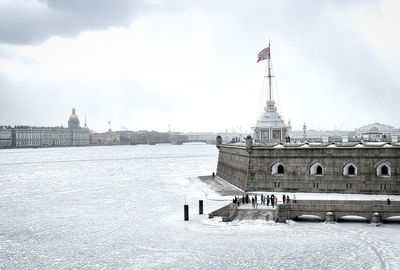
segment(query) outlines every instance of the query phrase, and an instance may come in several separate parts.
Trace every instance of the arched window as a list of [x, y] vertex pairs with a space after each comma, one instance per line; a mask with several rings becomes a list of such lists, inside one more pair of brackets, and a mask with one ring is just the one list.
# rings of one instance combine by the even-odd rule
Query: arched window
[[348, 175], [355, 175], [355, 167], [352, 165], [351, 164], [348, 168]]
[[346, 176], [357, 176], [357, 171], [358, 171], [356, 166], [352, 163], [350, 163], [346, 164], [343, 168], [343, 175]]
[[284, 174], [284, 169], [283, 165], [279, 165], [278, 168], [277, 173], [280, 174]]
[[324, 170], [322, 165], [319, 163], [317, 162], [313, 164], [310, 168], [310, 175], [313, 176], [322, 176], [324, 174]]
[[389, 171], [388, 167], [384, 165], [385, 166], [382, 166], [381, 170], [381, 174], [384, 175], [388, 175], [389, 174], [388, 171]]
[[284, 170], [285, 172], [283, 164], [279, 162], [276, 162], [272, 167], [272, 175], [275, 176], [284, 175]]
[[377, 168], [377, 176], [382, 177], [390, 177], [391, 175], [391, 169], [389, 165], [385, 163], [380, 164]]
[[317, 175], [322, 175], [322, 170], [323, 172], [322, 167], [323, 166], [318, 166], [316, 172]]

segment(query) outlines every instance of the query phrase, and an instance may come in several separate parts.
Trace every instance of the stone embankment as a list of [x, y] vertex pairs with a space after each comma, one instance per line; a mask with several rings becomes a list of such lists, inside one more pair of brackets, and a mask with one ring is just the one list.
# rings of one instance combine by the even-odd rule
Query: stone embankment
[[366, 200], [297, 200], [297, 203], [283, 204], [278, 205], [277, 215], [277, 219], [280, 222], [286, 222], [287, 219], [294, 219], [297, 217], [304, 215], [312, 215], [317, 216], [328, 222], [334, 222], [344, 216], [358, 216], [366, 218], [370, 222], [378, 223], [390, 217], [396, 216], [400, 216], [400, 201], [388, 201]]

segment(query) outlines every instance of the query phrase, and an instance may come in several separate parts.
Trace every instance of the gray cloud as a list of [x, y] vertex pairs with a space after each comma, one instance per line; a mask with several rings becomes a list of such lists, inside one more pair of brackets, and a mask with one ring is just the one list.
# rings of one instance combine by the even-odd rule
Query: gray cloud
[[129, 25], [133, 18], [150, 7], [139, 0], [115, 0], [111, 1], [105, 0], [43, 0], [37, 1], [30, 1], [25, 4], [18, 1], [0, 5], [0, 42], [14, 44], [37, 44], [47, 39], [52, 36], [74, 36], [83, 30], [95, 30], [104, 29], [113, 26], [124, 26]]

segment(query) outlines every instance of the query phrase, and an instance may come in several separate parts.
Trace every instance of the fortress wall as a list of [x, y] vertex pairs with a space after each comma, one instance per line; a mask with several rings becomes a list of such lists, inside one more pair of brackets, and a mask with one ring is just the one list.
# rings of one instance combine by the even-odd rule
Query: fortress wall
[[[276, 148], [270, 147], [253, 146], [251, 153], [251, 166], [249, 167], [249, 154], [244, 147], [221, 145], [220, 150], [217, 173], [220, 177], [245, 190], [295, 192], [325, 192], [379, 194], [400, 194], [400, 176], [398, 171], [400, 167], [400, 147], [366, 147], [362, 148], [346, 147], [327, 148], [323, 147], [311, 147], [307, 148], [295, 147]], [[391, 169], [391, 177], [378, 177], [376, 173], [376, 167], [383, 162], [387, 163]], [[357, 168], [357, 176], [343, 176], [343, 167], [351, 161]], [[310, 167], [316, 162], [320, 163], [324, 169], [323, 176], [310, 175]], [[272, 167], [276, 162], [280, 162], [285, 170], [283, 175], [272, 175]]]
[[217, 175], [225, 180], [242, 189], [245, 190], [246, 186], [247, 175], [248, 167], [249, 155], [244, 147], [230, 147], [220, 146], [219, 153], [217, 169]]

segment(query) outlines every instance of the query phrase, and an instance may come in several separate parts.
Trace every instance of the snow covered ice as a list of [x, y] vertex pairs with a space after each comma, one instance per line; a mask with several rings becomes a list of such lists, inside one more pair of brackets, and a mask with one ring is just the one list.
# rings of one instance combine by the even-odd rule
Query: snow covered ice
[[[365, 223], [355, 222], [330, 224], [291, 221], [287, 224], [268, 222], [263, 219], [235, 220], [230, 223], [223, 223], [220, 218], [208, 219], [207, 213], [227, 204], [233, 197], [222, 197], [195, 177], [202, 175], [210, 175], [216, 168], [218, 151], [214, 145], [147, 145], [100, 147], [22, 149], [0, 150], [0, 269], [224, 269], [400, 269], [400, 224], [387, 224], [377, 227]], [[190, 221], [183, 221], [183, 208], [185, 197], [190, 209]], [[198, 216], [198, 199], [204, 199], [204, 215]], [[298, 199], [312, 195], [298, 194]], [[338, 195], [328, 195], [333, 199]]]

